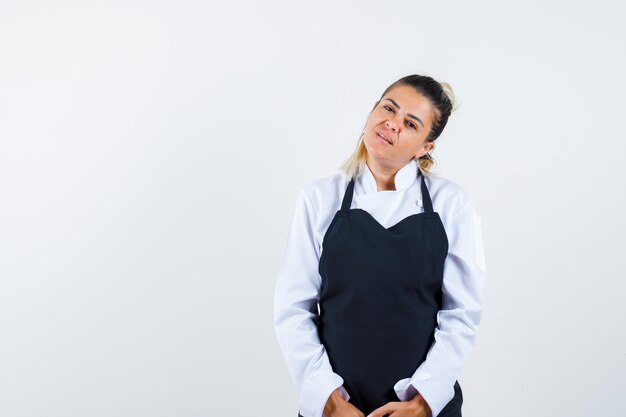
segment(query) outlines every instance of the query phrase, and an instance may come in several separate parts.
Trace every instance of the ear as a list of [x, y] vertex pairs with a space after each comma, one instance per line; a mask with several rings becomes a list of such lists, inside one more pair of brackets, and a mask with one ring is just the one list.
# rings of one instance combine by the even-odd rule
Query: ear
[[417, 159], [425, 154], [433, 151], [435, 147], [435, 143], [433, 142], [426, 142], [422, 148], [420, 150], [415, 156], [415, 159]]

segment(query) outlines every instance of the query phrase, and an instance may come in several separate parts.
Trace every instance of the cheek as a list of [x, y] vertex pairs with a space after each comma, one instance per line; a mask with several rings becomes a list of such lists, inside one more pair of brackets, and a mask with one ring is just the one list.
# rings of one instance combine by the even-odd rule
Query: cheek
[[423, 140], [423, 138], [418, 133], [414, 132], [405, 132], [404, 136], [402, 141], [405, 146], [410, 147], [418, 147], [422, 144]]
[[367, 124], [369, 126], [375, 126], [379, 124], [380, 124], [381, 120], [382, 120], [380, 116], [375, 114], [374, 114], [368, 119]]

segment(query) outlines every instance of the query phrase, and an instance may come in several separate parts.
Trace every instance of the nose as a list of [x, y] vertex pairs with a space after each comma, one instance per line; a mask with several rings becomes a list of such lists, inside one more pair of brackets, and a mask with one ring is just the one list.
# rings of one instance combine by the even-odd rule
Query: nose
[[395, 118], [391, 118], [387, 120], [386, 123], [387, 128], [391, 129], [394, 133], [398, 131], [398, 127], [397, 129], [398, 124]]

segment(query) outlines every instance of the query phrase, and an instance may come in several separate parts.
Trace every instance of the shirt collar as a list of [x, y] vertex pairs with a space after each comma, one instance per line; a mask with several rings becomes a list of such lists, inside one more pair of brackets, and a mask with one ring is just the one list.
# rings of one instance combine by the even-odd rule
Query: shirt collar
[[[410, 187], [416, 179], [418, 174], [417, 169], [418, 171], [417, 161], [412, 160], [396, 172], [394, 179], [395, 187], [396, 190], [401, 190]], [[354, 180], [360, 187], [363, 194], [378, 192], [375, 179], [368, 165], [364, 162], [365, 166], [361, 175]]]

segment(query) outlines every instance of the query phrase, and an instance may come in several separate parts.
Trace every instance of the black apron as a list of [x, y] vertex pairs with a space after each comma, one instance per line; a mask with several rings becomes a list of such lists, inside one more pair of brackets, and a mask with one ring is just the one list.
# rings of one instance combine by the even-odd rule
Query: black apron
[[[422, 173], [419, 169], [424, 212], [410, 215], [389, 228], [385, 228], [368, 212], [360, 208], [350, 209], [354, 190], [354, 177], [348, 184], [340, 210], [336, 213], [323, 238], [323, 248], [319, 264], [319, 272], [321, 277], [319, 335], [329, 357], [333, 370], [344, 379], [344, 387], [350, 396], [350, 403], [367, 415], [377, 408], [391, 401], [400, 401], [393, 388], [399, 380], [410, 377], [425, 359], [434, 338], [438, 311], [442, 309], [442, 288], [444, 264], [448, 251], [448, 239], [439, 214], [433, 211], [431, 199]], [[463, 398], [459, 382], [454, 383], [455, 396], [444, 408], [438, 417], [460, 417]]]

